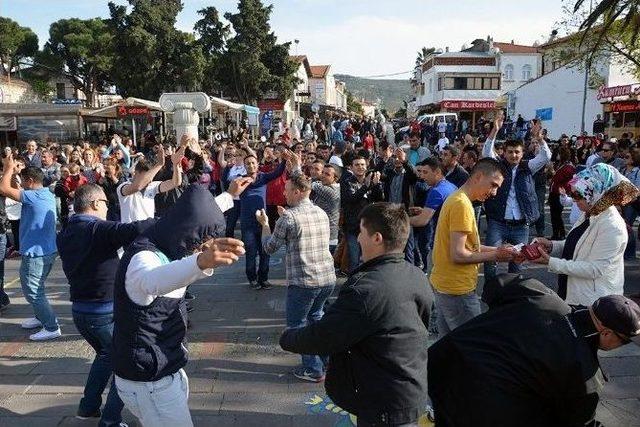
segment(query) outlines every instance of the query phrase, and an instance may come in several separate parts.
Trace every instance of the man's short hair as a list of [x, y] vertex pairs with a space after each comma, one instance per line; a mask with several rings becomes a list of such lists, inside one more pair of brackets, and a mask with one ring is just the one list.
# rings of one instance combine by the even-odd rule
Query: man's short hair
[[44, 179], [44, 175], [43, 171], [39, 168], [31, 166], [25, 168], [19, 173], [24, 182], [28, 179], [32, 180], [37, 184], [42, 184]]
[[311, 182], [309, 178], [305, 175], [300, 173], [295, 173], [289, 177], [289, 181], [290, 181], [294, 188], [302, 192], [311, 192]]
[[441, 149], [443, 150], [441, 151], [448, 151], [454, 157], [458, 157], [460, 153], [460, 152], [457, 147], [451, 145], [447, 145]]
[[364, 157], [360, 155], [355, 155], [351, 160], [350, 165], [354, 165], [352, 164], [357, 160], [365, 160], [363, 161], [367, 162], [367, 159]]
[[414, 132], [416, 131], [409, 133], [409, 138], [415, 138], [420, 139], [421, 136], [419, 132]]
[[244, 155], [243, 162], [247, 162], [245, 161], [250, 158], [255, 158], [257, 162], [258, 160], [257, 156], [252, 154], [249, 154], [245, 156]]
[[409, 236], [410, 227], [409, 222], [409, 218], [403, 205], [384, 202], [377, 202], [364, 207], [360, 213], [359, 218], [367, 232], [371, 235], [377, 232], [382, 235], [385, 249], [388, 251], [404, 250]]
[[313, 162], [315, 164], [322, 164], [324, 166], [326, 164], [325, 160], [324, 160], [320, 158], [316, 158]]
[[73, 207], [75, 212], [84, 212], [88, 211], [90, 206], [92, 202], [96, 200], [102, 196], [103, 192], [102, 188], [96, 184], [86, 184], [81, 186], [76, 190], [73, 203]]
[[316, 150], [324, 150], [329, 149], [329, 151], [331, 147], [325, 144], [319, 144], [316, 148]]
[[486, 176], [492, 175], [497, 172], [501, 175], [504, 175], [501, 164], [498, 160], [488, 157], [478, 160], [478, 161], [473, 168], [470, 174], [472, 177], [478, 174], [482, 174]]
[[141, 159], [136, 163], [135, 168], [134, 167], [135, 172], [140, 172], [140, 173], [149, 171], [151, 169], [151, 165], [149, 161], [145, 159]]
[[524, 143], [522, 140], [518, 139], [509, 139], [505, 141], [504, 146], [505, 149], [509, 147], [519, 147], [523, 149], [524, 149]]
[[419, 164], [422, 166], [426, 166], [435, 171], [436, 170], [440, 170], [440, 171], [444, 176], [445, 172], [445, 171], [444, 167], [442, 163], [439, 159], [434, 156], [427, 158]]

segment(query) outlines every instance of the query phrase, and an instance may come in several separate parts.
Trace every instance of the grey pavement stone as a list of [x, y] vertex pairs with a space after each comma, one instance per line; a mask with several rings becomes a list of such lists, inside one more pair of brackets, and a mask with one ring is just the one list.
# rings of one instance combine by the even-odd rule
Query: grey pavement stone
[[597, 413], [597, 420], [604, 424], [605, 427], [611, 426], [620, 427], [636, 427], [640, 426], [640, 400], [636, 399], [616, 399], [608, 400], [608, 399], [600, 402]]
[[636, 399], [640, 398], [640, 377], [616, 377], [610, 378], [608, 382], [606, 383], [603, 395], [605, 398], [616, 399]]
[[87, 374], [70, 374], [54, 374], [40, 375], [36, 378], [31, 387], [27, 390], [26, 394], [56, 394], [60, 393], [69, 394], [82, 394], [87, 378]]
[[224, 398], [221, 407], [221, 413], [249, 412], [273, 414], [304, 415], [308, 413], [308, 407], [305, 403], [307, 396], [303, 395], [284, 393], [232, 392], [224, 393]]
[[58, 427], [62, 418], [58, 416], [49, 417], [45, 416], [41, 417], [33, 416], [4, 416], [0, 410], [0, 427], [31, 427], [35, 426], [42, 427]]
[[0, 389], [3, 394], [11, 395], [16, 394], [21, 394], [27, 391], [30, 387], [33, 384], [37, 381], [38, 377], [37, 375], [0, 375]]
[[609, 358], [602, 358], [600, 363], [603, 370], [608, 377], [629, 376], [640, 376], [640, 358], [634, 357], [611, 357]]

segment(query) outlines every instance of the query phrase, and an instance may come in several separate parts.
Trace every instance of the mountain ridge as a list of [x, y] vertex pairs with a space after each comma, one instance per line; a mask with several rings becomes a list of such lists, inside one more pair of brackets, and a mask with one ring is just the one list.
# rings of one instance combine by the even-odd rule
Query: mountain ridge
[[411, 99], [413, 95], [410, 83], [408, 79], [401, 80], [395, 79], [376, 79], [364, 78], [343, 74], [335, 74], [334, 77], [338, 80], [345, 82], [347, 88], [353, 95], [355, 99], [359, 100], [363, 98], [367, 101], [375, 103], [379, 98], [381, 102], [381, 108], [386, 109], [389, 113], [393, 113], [399, 109], [404, 107], [403, 102]]

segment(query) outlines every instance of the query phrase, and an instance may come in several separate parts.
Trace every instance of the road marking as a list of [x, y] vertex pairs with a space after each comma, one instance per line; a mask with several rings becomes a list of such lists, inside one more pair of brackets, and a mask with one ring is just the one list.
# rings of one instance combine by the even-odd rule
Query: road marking
[[18, 277], [13, 279], [12, 280], [5, 284], [5, 289], [7, 289], [11, 288], [17, 284], [19, 282], [20, 278]]

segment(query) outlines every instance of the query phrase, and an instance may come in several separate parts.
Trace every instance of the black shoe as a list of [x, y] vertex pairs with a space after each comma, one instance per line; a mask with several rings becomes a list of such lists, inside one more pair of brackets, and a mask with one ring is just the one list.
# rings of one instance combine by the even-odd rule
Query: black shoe
[[191, 304], [187, 303], [187, 312], [190, 313], [194, 310], [193, 306]]
[[185, 300], [189, 301], [192, 300], [196, 299], [195, 295], [194, 295], [188, 291], [186, 291], [184, 295]]
[[101, 412], [99, 408], [98, 410], [92, 413], [86, 413], [79, 410], [78, 411], [76, 417], [77, 419], [84, 420], [95, 418], [100, 418], [101, 416]]
[[252, 289], [257, 290], [261, 289], [261, 284], [257, 284], [255, 281], [251, 281], [250, 280], [249, 285]]
[[262, 282], [259, 289], [266, 290], [272, 289], [273, 286], [267, 281], [263, 282]]

